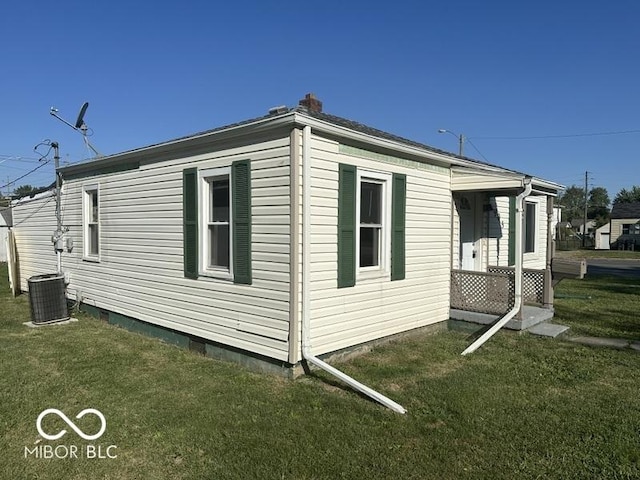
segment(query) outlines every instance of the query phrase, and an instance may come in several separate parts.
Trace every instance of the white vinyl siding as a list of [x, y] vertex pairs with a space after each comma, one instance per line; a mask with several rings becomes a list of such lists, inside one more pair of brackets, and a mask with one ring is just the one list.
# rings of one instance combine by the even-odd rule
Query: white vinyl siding
[[[488, 247], [488, 265], [493, 266], [508, 266], [509, 224], [509, 198], [497, 196], [494, 200], [496, 209], [489, 213], [489, 235], [487, 239]], [[546, 265], [547, 225], [546, 207], [547, 199], [543, 196], [529, 196], [525, 201], [535, 205], [536, 212], [535, 227], [535, 243], [536, 247], [535, 251], [524, 254], [524, 267], [534, 269], [544, 269]]]
[[625, 219], [611, 219], [610, 234], [610, 243], [613, 244], [621, 237], [619, 236], [626, 234], [625, 230], [624, 225], [629, 225], [629, 233], [634, 233], [635, 225], [639, 223], [640, 220], [636, 218], [627, 218]]
[[[34, 275], [53, 273], [57, 272], [57, 259], [51, 240], [52, 233], [56, 230], [55, 197], [52, 191], [37, 196], [33, 199], [22, 199], [19, 206], [13, 207], [13, 228], [19, 259], [19, 277], [21, 290], [26, 292], [28, 278]], [[81, 236], [77, 238], [78, 243], [77, 247], [81, 247]], [[66, 190], [63, 186], [63, 199]]]
[[522, 185], [522, 177], [514, 175], [513, 177], [487, 172], [480, 172], [476, 170], [471, 170], [460, 167], [454, 167], [452, 170], [452, 191], [457, 192], [465, 192], [478, 191], [485, 192], [498, 189], [521, 189]]
[[[100, 183], [101, 263], [82, 262], [81, 248], [62, 255], [63, 269], [70, 274], [69, 297], [124, 315], [280, 360], [288, 359], [289, 311], [289, 157], [289, 136], [229, 147], [224, 150], [166, 160], [155, 159], [142, 163], [140, 169], [63, 182], [63, 222], [77, 246], [82, 245], [82, 184]], [[251, 159], [252, 195], [252, 285], [236, 285], [227, 280], [202, 277], [196, 282], [183, 276], [183, 252], [182, 173], [184, 168], [197, 167], [201, 169], [226, 168], [236, 159]], [[22, 288], [26, 288], [25, 272], [42, 273], [55, 270], [56, 258], [49, 238], [55, 229], [54, 200], [46, 213], [38, 211], [36, 219], [51, 220], [51, 226], [45, 229], [32, 227], [32, 220], [25, 221], [32, 209], [19, 208], [14, 211], [18, 221], [29, 225], [28, 229], [17, 227], [18, 250], [21, 258]]]
[[[408, 161], [398, 165], [340, 153], [338, 143], [314, 135], [311, 147], [312, 163], [310, 184], [311, 188], [311, 329], [313, 354], [321, 354], [397, 333], [446, 320], [449, 312], [451, 198], [449, 173], [419, 169], [420, 165]], [[339, 162], [356, 166], [357, 170], [407, 174], [406, 221], [406, 279], [392, 282], [388, 276], [368, 279], [358, 279], [354, 287], [337, 289], [337, 219]]]

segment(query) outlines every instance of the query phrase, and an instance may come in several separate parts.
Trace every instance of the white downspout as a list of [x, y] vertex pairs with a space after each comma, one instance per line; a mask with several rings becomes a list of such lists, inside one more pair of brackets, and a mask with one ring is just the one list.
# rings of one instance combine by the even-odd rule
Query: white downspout
[[475, 351], [481, 346], [515, 316], [520, 310], [522, 303], [523, 248], [523, 222], [524, 200], [532, 191], [531, 181], [531, 177], [525, 177], [523, 181], [524, 185], [524, 190], [516, 197], [515, 238], [515, 271], [514, 294], [514, 307], [500, 319], [488, 330], [463, 351], [461, 355], [466, 355]]
[[310, 308], [310, 273], [311, 269], [310, 254], [310, 227], [311, 211], [310, 207], [311, 197], [310, 180], [311, 176], [310, 168], [311, 148], [310, 150], [311, 127], [306, 125], [303, 130], [303, 149], [302, 153], [303, 167], [302, 175], [303, 199], [303, 268], [302, 327], [302, 356], [308, 362], [328, 372], [357, 390], [396, 412], [404, 414], [406, 410], [400, 405], [380, 393], [375, 391], [316, 357], [311, 352], [311, 345], [310, 322], [311, 315]]

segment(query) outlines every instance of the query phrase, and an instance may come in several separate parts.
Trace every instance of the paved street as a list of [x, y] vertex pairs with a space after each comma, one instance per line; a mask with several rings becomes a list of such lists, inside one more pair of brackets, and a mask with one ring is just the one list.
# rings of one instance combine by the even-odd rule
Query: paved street
[[626, 277], [640, 277], [640, 260], [616, 259], [587, 259], [587, 275], [591, 274], [596, 275], [610, 275]]

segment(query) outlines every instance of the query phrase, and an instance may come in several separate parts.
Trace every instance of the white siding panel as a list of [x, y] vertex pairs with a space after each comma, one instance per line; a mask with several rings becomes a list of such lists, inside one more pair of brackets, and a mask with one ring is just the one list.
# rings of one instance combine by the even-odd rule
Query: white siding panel
[[[336, 142], [314, 136], [312, 146], [311, 191], [311, 329], [313, 354], [321, 354], [411, 329], [447, 320], [449, 307], [449, 274], [451, 207], [450, 176], [439, 172], [409, 167], [410, 162], [394, 164], [340, 153]], [[401, 173], [407, 175], [406, 279], [392, 282], [389, 277], [356, 281], [356, 286], [337, 289], [337, 237], [338, 163], [347, 163], [362, 169], [390, 173]]]
[[[490, 238], [489, 257], [490, 265], [508, 266], [509, 220], [509, 201], [508, 197], [496, 197], [495, 202], [497, 210], [490, 223], [490, 235], [496, 238]], [[536, 202], [537, 213], [536, 236], [536, 252], [524, 254], [524, 260], [523, 264], [525, 268], [538, 269], [545, 269], [546, 262], [547, 230], [547, 220], [546, 209], [547, 199], [543, 196], [529, 196], [526, 201]]]
[[[75, 244], [73, 252], [63, 254], [63, 268], [70, 273], [69, 297], [81, 299], [90, 305], [285, 361], [288, 355], [290, 281], [289, 276], [289, 214], [289, 136], [250, 145], [238, 146], [206, 154], [163, 161], [144, 161], [140, 169], [65, 181], [63, 197], [63, 222]], [[233, 160], [252, 159], [252, 285], [236, 285], [229, 281], [212, 278], [186, 279], [183, 272], [182, 171], [186, 167], [211, 168], [229, 166]], [[15, 209], [17, 245], [21, 263], [22, 288], [26, 290], [26, 278], [31, 275], [55, 271], [56, 258], [49, 238], [55, 229], [54, 200], [28, 203]], [[100, 263], [82, 261], [82, 186], [97, 183], [100, 189]]]

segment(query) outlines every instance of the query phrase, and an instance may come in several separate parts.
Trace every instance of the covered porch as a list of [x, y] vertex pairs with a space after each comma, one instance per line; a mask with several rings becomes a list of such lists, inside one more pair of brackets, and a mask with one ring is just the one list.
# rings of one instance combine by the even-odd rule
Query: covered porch
[[[554, 242], [552, 225], [554, 199], [560, 186], [528, 177], [531, 191], [523, 196], [525, 176], [521, 174], [500, 172], [470, 172], [463, 169], [454, 169], [452, 177], [452, 230], [450, 319], [490, 325], [511, 311], [511, 315], [504, 327], [521, 331], [553, 318], [553, 288], [551, 266], [554, 250]], [[516, 312], [512, 312], [516, 303], [516, 275], [518, 261], [522, 274], [519, 288], [521, 301]], [[522, 210], [518, 218], [523, 219], [517, 235], [516, 230], [517, 207], [516, 202], [517, 195], [523, 195], [518, 202]], [[522, 239], [520, 248], [516, 248], [516, 236]]]

